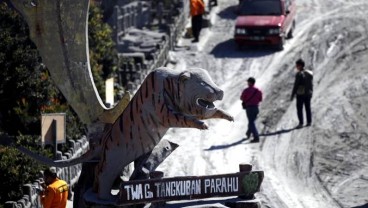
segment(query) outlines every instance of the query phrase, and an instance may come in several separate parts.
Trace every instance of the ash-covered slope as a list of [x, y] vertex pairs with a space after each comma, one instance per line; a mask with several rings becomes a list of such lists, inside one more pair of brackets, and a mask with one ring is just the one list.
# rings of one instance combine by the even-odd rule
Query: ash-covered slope
[[[234, 21], [236, 16], [233, 12], [238, 2], [237, 0], [221, 0], [213, 13], [215, 21], [209, 30], [205, 30], [199, 44], [189, 44], [190, 40], [183, 40], [184, 49], [172, 52], [177, 61], [175, 68], [182, 68], [193, 66], [206, 68], [225, 93], [224, 100], [217, 104], [235, 116], [235, 123], [213, 121], [209, 121], [210, 130], [206, 131], [172, 129], [165, 137], [181, 145], [159, 168], [168, 176], [191, 175], [204, 175], [237, 172], [238, 163], [252, 163], [255, 169], [262, 170], [266, 173], [261, 192], [255, 195], [263, 207], [282, 208], [307, 208], [360, 207], [367, 204], [368, 182], [367, 126], [368, 76], [368, 17], [366, 13], [368, 6], [367, 0], [297, 0], [298, 13], [294, 38], [287, 41], [284, 51], [271, 51], [266, 47], [254, 50], [237, 51], [233, 39]], [[313, 126], [300, 129], [293, 129], [298, 124], [295, 105], [296, 101], [290, 102], [290, 96], [295, 74], [295, 61], [300, 57], [306, 61], [307, 67], [314, 72], [314, 93], [312, 101]], [[259, 129], [262, 133], [260, 144], [251, 144], [244, 142], [247, 120], [244, 112], [240, 105], [239, 97], [249, 75], [257, 78], [256, 84], [264, 91], [264, 100], [261, 104], [258, 122]], [[183, 203], [178, 202], [171, 206], [169, 202], [166, 207], [187, 207]], [[198, 205], [193, 202], [192, 207]]]
[[[268, 198], [278, 198], [278, 206], [283, 203], [289, 207], [357, 207], [368, 204], [367, 196], [368, 190], [368, 117], [368, 18], [366, 14], [368, 7], [368, 1], [348, 1], [336, 3], [313, 1], [319, 4], [314, 11], [315, 16], [298, 22], [299, 30], [296, 37], [297, 41], [290, 44], [291, 49], [283, 54], [284, 60], [275, 66], [277, 72], [266, 74], [266, 99], [262, 106], [262, 115], [260, 119], [263, 123], [265, 139], [261, 145], [262, 153], [261, 165], [273, 178], [268, 183], [277, 190], [277, 194], [264, 190]], [[298, 123], [295, 106], [295, 99], [291, 104], [289, 101], [293, 80], [294, 61], [300, 57], [305, 59], [314, 74], [314, 93], [312, 101], [313, 126], [300, 129], [292, 129]], [[303, 12], [311, 11], [313, 4], [308, 7], [300, 7]]]

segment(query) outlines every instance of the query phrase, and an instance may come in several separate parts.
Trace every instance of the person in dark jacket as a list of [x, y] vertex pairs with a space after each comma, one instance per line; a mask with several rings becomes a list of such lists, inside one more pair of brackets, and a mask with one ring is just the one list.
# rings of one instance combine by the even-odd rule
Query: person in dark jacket
[[259, 112], [259, 104], [262, 100], [262, 91], [256, 87], [255, 86], [255, 80], [253, 77], [249, 77], [247, 81], [248, 87], [245, 89], [243, 91], [240, 98], [242, 100], [243, 108], [245, 108], [248, 120], [248, 129], [246, 133], [247, 138], [249, 138], [253, 133], [254, 140], [253, 138], [252, 142], [259, 142], [259, 135], [255, 122], [257, 118], [257, 116]]
[[305, 63], [302, 59], [298, 59], [296, 62], [296, 66], [297, 72], [295, 78], [294, 86], [292, 91], [291, 98], [291, 102], [296, 95], [297, 102], [296, 100], [297, 114], [299, 122], [299, 123], [297, 127], [298, 128], [302, 127], [304, 123], [303, 116], [303, 106], [305, 107], [307, 123], [307, 126], [310, 126], [312, 123], [311, 104], [311, 100], [313, 92], [313, 72], [309, 70], [305, 70], [304, 67], [305, 67]]

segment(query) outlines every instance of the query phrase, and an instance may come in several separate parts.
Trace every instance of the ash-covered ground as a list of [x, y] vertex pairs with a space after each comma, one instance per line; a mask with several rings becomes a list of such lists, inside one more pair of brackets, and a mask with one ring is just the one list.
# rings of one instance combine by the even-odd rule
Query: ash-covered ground
[[[210, 128], [206, 131], [190, 129], [172, 129], [163, 138], [179, 143], [179, 148], [157, 169], [165, 172], [165, 177], [220, 174], [238, 172], [238, 164], [243, 163], [252, 164], [255, 170], [264, 170], [265, 176], [260, 193], [255, 194], [262, 207], [283, 208], [308, 207], [312, 208], [353, 207], [368, 207], [368, 106], [368, 14], [368, 0], [296, 0], [297, 6], [296, 28], [293, 39], [287, 41], [283, 51], [277, 51], [264, 47], [238, 51], [233, 40], [236, 0], [218, 0], [218, 6], [214, 8], [209, 16], [213, 26], [202, 31], [200, 42], [194, 45], [190, 39], [181, 39], [176, 50], [171, 52], [171, 62], [168, 66], [179, 70], [194, 66], [207, 69], [214, 80], [225, 92], [224, 100], [215, 104], [234, 116], [235, 122], [216, 120], [207, 121]], [[307, 68], [314, 72], [314, 92], [312, 100], [313, 126], [300, 129], [293, 128], [298, 124], [296, 113], [295, 100], [291, 102], [290, 97], [295, 75], [295, 60], [302, 57], [306, 62]], [[239, 99], [241, 91], [246, 87], [246, 79], [253, 75], [257, 80], [256, 85], [264, 91], [264, 100], [261, 105], [257, 125], [262, 134], [260, 143], [250, 144], [244, 141], [247, 122], [246, 116]], [[166, 207], [197, 207], [201, 204], [223, 207], [224, 203], [220, 200], [211, 200], [204, 202], [168, 202]]]

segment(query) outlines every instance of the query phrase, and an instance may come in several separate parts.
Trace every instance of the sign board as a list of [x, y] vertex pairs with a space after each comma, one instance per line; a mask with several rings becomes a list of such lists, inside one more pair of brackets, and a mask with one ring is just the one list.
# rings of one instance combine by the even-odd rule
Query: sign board
[[241, 172], [232, 174], [228, 174], [207, 176], [193, 176], [142, 180], [123, 182], [120, 188], [118, 206], [139, 203], [178, 200], [185, 200], [206, 198], [213, 197], [238, 196], [249, 196], [259, 191], [264, 175], [263, 171], [254, 171], [250, 172]]
[[108, 78], [105, 82], [105, 102], [109, 104], [111, 106], [115, 105], [114, 104], [114, 78], [112, 77], [113, 78]]
[[65, 113], [51, 113], [49, 114], [42, 114], [41, 117], [41, 141], [42, 145], [52, 145], [61, 143], [65, 143], [66, 139], [66, 118]]

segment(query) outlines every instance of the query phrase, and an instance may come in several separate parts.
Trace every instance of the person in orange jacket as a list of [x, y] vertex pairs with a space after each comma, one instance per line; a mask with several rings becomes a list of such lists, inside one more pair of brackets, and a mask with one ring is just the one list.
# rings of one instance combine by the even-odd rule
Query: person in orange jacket
[[58, 178], [57, 176], [56, 169], [52, 167], [45, 170], [44, 169], [43, 176], [45, 184], [43, 186], [45, 190], [40, 193], [41, 195], [41, 202], [43, 206], [43, 208], [66, 208], [68, 197], [68, 189], [69, 191], [68, 185], [65, 181]]
[[202, 29], [203, 15], [205, 12], [205, 5], [203, 0], [190, 0], [190, 10], [192, 27], [192, 31], [194, 38], [195, 39], [191, 42], [198, 42], [201, 29]]

